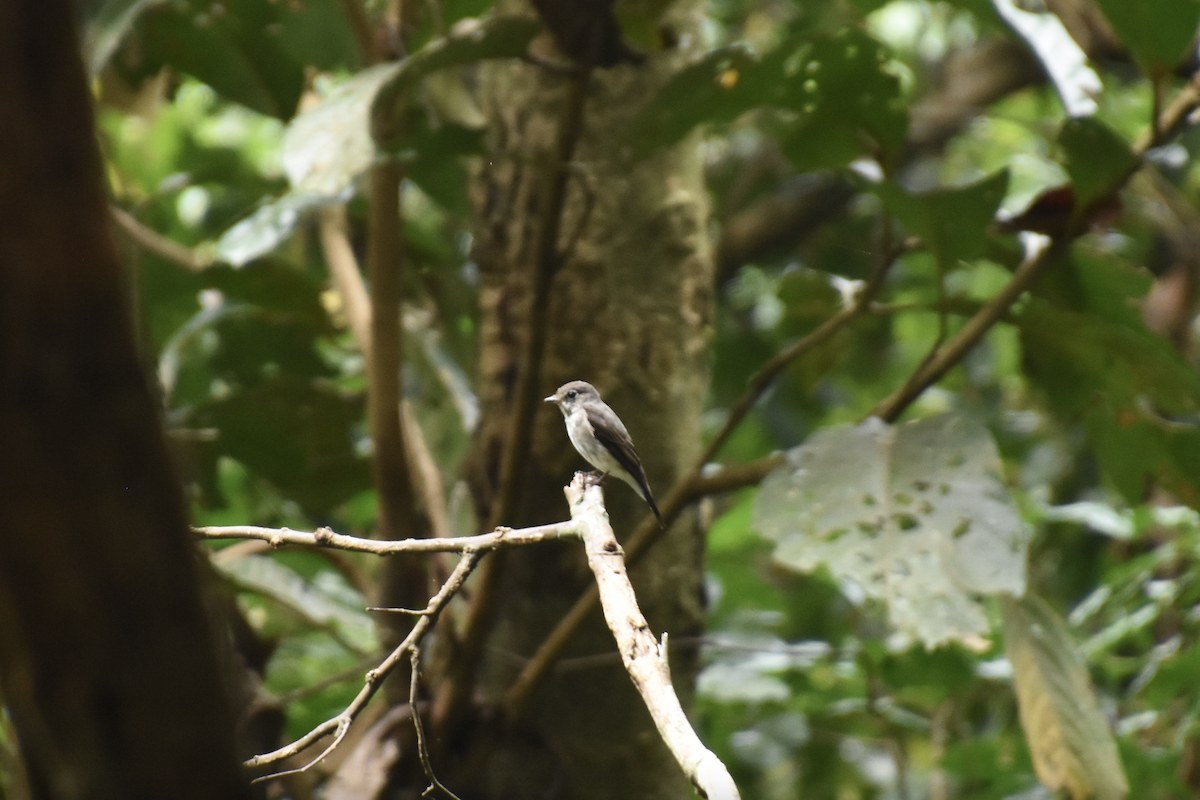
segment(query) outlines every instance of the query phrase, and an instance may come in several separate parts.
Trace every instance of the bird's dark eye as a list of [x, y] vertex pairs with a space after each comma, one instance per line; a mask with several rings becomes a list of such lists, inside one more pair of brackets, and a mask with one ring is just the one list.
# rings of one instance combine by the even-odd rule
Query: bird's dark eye
[[577, 396], [578, 392], [575, 390], [571, 390], [566, 393], [566, 399], [573, 399]]

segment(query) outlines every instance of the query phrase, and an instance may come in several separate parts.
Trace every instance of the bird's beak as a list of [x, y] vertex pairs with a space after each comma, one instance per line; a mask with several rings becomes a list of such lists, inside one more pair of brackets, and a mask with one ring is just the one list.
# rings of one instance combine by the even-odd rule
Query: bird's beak
[[557, 401], [557, 397], [552, 395], [545, 398], [544, 397], [544, 402], [549, 402], [556, 403]]

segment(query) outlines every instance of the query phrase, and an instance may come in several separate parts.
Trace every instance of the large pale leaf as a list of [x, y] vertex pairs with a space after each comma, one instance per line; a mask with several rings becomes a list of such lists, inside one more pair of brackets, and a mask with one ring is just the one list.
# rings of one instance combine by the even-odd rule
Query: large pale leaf
[[763, 482], [754, 511], [757, 530], [777, 543], [774, 557], [783, 564], [806, 573], [824, 565], [838, 578], [852, 580], [870, 597], [886, 601], [893, 624], [931, 647], [954, 639], [971, 641], [989, 629], [976, 595], [1024, 592], [1027, 530], [1000, 480], [1001, 467], [995, 443], [984, 427], [958, 416], [947, 415], [890, 428], [874, 418], [859, 426], [826, 429], [816, 433], [805, 444], [789, 452], [787, 462]]
[[301, 615], [308, 621], [327, 630], [349, 648], [360, 654], [372, 653], [376, 648], [373, 622], [363, 609], [365, 601], [345, 585], [335, 580], [315, 583], [306, 580], [293, 570], [267, 556], [247, 555], [236, 558], [223, 558], [219, 550], [214, 556], [213, 561], [220, 571], [244, 588], [275, 599]]
[[315, 107], [296, 117], [288, 127], [282, 146], [283, 167], [295, 191], [335, 197], [343, 193], [375, 157], [376, 147], [372, 132], [372, 116], [390, 116], [398, 99], [418, 82], [435, 71], [488, 58], [517, 57], [523, 54], [537, 29], [537, 23], [526, 18], [498, 17], [476, 27], [462, 26], [456, 33], [430, 43], [404, 61], [376, 66], [359, 73], [341, 85]]
[[1019, 600], [1006, 598], [1004, 605], [1006, 650], [1012, 668], [1021, 721], [1036, 773], [1040, 781], [1052, 790], [1064, 789], [1076, 800], [1092, 796], [1102, 800], [1119, 800], [1129, 793], [1114, 739], [1106, 720], [1099, 708], [1086, 671], [1063, 621], [1044, 601], [1031, 596]]

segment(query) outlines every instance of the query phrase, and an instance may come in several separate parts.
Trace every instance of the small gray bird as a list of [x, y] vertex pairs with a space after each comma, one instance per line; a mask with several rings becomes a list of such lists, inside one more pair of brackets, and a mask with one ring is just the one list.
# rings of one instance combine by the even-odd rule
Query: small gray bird
[[641, 463], [625, 426], [592, 385], [583, 381], [572, 381], [561, 386], [556, 393], [544, 400], [556, 404], [565, 417], [568, 435], [576, 450], [593, 466], [604, 474], [612, 474], [631, 486], [649, 506], [662, 525], [663, 521], [650, 489]]

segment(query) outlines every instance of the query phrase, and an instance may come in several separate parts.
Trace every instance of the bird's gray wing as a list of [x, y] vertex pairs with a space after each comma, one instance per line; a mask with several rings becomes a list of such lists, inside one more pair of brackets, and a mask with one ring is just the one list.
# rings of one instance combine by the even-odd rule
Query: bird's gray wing
[[588, 423], [592, 426], [596, 438], [634, 480], [643, 499], [649, 506], [662, 525], [663, 519], [651, 492], [645, 473], [627, 430], [615, 413], [605, 404], [588, 404], [586, 410]]
[[593, 429], [596, 438], [627, 472], [641, 483], [645, 480], [642, 466], [626, 428], [614, 412], [605, 404], [589, 403], [585, 408], [588, 421]]

